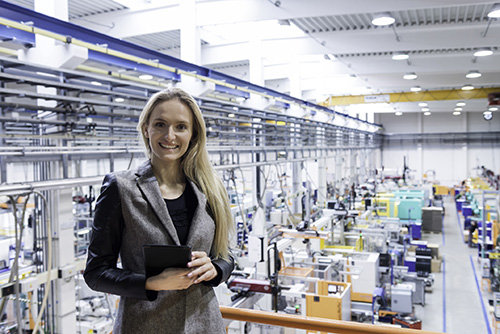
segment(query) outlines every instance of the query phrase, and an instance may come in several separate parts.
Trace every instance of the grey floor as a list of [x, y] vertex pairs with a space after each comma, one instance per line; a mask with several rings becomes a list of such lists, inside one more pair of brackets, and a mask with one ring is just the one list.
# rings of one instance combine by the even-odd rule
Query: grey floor
[[492, 298], [492, 293], [485, 291], [481, 291], [481, 274], [477, 249], [469, 248], [463, 240], [462, 228], [463, 224], [463, 217], [458, 215], [453, 198], [451, 196], [444, 199], [445, 214], [442, 234], [434, 234], [424, 233], [422, 239], [440, 245], [439, 249], [443, 259], [442, 273], [433, 273], [435, 279], [432, 292], [426, 294], [426, 306], [415, 305], [415, 315], [422, 320], [422, 329], [444, 333], [469, 334], [496, 333], [491, 322], [491, 308], [487, 300]]

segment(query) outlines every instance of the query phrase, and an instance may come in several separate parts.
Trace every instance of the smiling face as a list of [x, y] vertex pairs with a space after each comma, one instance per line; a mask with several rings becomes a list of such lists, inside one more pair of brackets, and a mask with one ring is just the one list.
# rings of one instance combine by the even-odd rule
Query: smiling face
[[144, 136], [148, 139], [151, 152], [151, 158], [154, 165], [155, 162], [165, 164], [176, 163], [180, 163], [181, 159], [188, 149], [193, 135], [193, 117], [192, 112], [188, 106], [177, 99], [172, 99], [158, 104], [152, 111], [147, 122], [144, 125], [143, 130]]

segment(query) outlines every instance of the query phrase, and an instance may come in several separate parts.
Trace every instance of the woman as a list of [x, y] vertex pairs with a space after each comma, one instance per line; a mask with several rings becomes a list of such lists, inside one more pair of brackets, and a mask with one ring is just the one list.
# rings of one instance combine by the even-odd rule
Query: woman
[[[122, 171], [109, 174], [104, 178], [100, 196], [97, 202], [86, 268], [84, 274], [85, 280], [92, 289], [121, 296], [113, 334], [140, 333], [225, 333], [217, 299], [212, 287], [228, 279], [235, 263], [229, 252], [229, 235], [234, 227], [226, 189], [210, 163], [206, 149], [206, 132], [203, 117], [194, 99], [183, 90], [175, 88], [156, 93], [150, 99], [142, 111], [137, 128], [143, 139], [149, 159], [135, 171]], [[192, 258], [187, 268], [168, 268], [158, 275], [146, 279], [142, 248], [144, 244], [173, 245], [187, 245], [192, 247]], [[117, 267], [117, 257], [121, 258], [121, 268]]]

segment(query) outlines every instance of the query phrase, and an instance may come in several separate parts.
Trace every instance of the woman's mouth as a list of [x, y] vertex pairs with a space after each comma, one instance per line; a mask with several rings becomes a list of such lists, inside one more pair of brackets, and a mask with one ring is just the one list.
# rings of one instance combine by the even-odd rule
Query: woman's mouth
[[165, 149], [174, 149], [178, 147], [177, 145], [168, 145], [160, 143], [159, 142], [159, 146]]

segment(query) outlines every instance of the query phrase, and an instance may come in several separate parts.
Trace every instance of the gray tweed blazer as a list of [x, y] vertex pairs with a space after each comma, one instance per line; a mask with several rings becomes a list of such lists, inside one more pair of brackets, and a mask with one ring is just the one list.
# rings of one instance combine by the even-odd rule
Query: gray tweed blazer
[[[142, 246], [146, 244], [179, 244], [179, 240], [149, 161], [147, 161], [135, 171], [122, 171], [106, 175], [96, 207], [86, 268], [84, 274], [87, 284], [94, 290], [121, 295], [113, 334], [160, 333], [225, 333], [217, 299], [212, 287], [228, 279], [234, 266], [233, 258], [228, 262], [218, 259], [212, 260], [219, 274], [213, 281], [194, 285], [185, 290], [152, 292], [145, 290], [145, 275]], [[195, 251], [204, 251], [211, 256], [215, 229], [215, 223], [207, 211], [206, 197], [193, 182], [189, 181], [195, 193], [198, 203], [190, 228], [187, 243]], [[121, 259], [121, 268], [117, 267], [118, 255]]]

